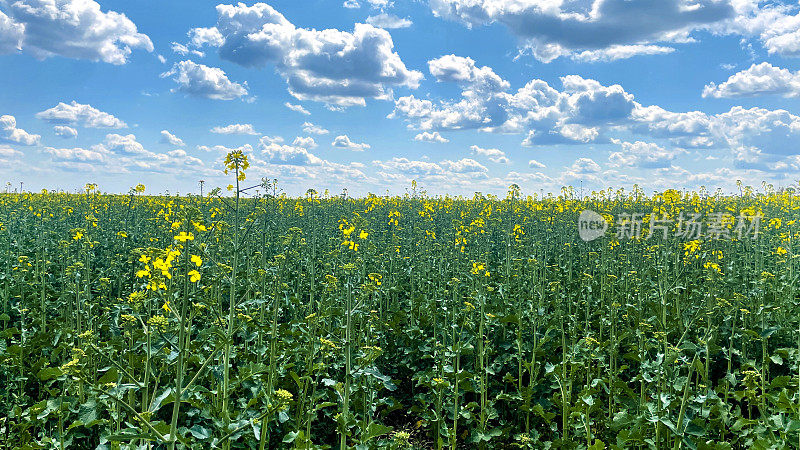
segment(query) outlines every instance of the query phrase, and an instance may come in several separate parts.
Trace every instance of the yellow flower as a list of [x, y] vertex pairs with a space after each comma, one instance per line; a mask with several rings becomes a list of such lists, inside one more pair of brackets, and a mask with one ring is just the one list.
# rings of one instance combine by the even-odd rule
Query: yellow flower
[[775, 252], [775, 254], [780, 255], [784, 255], [788, 253], [788, 251], [782, 247], [778, 247]]
[[190, 259], [197, 267], [200, 267], [201, 266], [203, 262], [200, 256], [196, 255], [192, 255]]
[[201, 278], [201, 277], [200, 273], [196, 270], [193, 270], [188, 273], [191, 282], [198, 282]]
[[162, 306], [161, 308], [166, 312], [170, 312], [171, 311], [170, 304], [169, 300], [167, 300]]
[[368, 236], [368, 232], [364, 231], [366, 230], [361, 230], [359, 234], [359, 238], [362, 239], [362, 240], [367, 238]]
[[76, 241], [80, 240], [84, 236], [82, 232], [78, 231], [79, 232], [76, 232], [73, 238]]
[[192, 232], [187, 233], [182, 231], [178, 235], [174, 237], [175, 240], [179, 242], [184, 242], [194, 240], [194, 236]]

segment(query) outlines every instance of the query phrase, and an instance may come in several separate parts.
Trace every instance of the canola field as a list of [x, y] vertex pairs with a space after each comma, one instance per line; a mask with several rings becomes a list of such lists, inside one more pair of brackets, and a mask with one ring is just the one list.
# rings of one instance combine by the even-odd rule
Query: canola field
[[[793, 189], [742, 188], [738, 195], [669, 191], [649, 196], [640, 191], [597, 191], [582, 198], [570, 188], [555, 196], [529, 196], [512, 185], [507, 196], [433, 197], [412, 188], [405, 196], [351, 198], [310, 190], [299, 199], [283, 195], [273, 181], [253, 182], [245, 177], [246, 156], [232, 153], [225, 162], [233, 186], [201, 196], [150, 196], [141, 184], [125, 195], [107, 195], [88, 184], [85, 193], [0, 194], [0, 444], [9, 449], [331, 448], [335, 449], [588, 448], [784, 449], [800, 446], [800, 311], [796, 263], [800, 202]], [[579, 216], [593, 210], [609, 227], [593, 240], [581, 239]]]

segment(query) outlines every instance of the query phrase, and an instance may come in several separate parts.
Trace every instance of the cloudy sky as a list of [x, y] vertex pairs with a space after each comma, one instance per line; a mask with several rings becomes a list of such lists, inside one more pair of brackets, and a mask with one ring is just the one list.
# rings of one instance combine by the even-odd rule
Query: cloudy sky
[[252, 160], [249, 179], [276, 178], [287, 193], [298, 194], [309, 188], [352, 193], [401, 193], [414, 179], [430, 193], [470, 194], [476, 191], [504, 194], [509, 184], [518, 183], [525, 193], [558, 191], [564, 184], [591, 189], [639, 185], [647, 191], [670, 187], [736, 190], [736, 179], [760, 188], [762, 181], [785, 187], [800, 180], [800, 2], [793, 0], [273, 0], [266, 3], [223, 3], [199, 1], [0, 0], [0, 181], [29, 189], [73, 189], [94, 181], [105, 191], [124, 192], [141, 181], [152, 192], [195, 192], [200, 178], [210, 186], [227, 184], [220, 161], [230, 149], [241, 148]]

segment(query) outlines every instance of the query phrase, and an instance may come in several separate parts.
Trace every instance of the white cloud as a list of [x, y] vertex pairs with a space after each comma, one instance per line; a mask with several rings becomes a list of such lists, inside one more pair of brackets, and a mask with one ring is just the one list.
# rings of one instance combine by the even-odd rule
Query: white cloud
[[218, 51], [222, 58], [247, 67], [262, 67], [271, 63], [286, 80], [290, 94], [300, 100], [314, 100], [340, 106], [364, 105], [366, 98], [392, 99], [392, 89], [399, 86], [416, 88], [423, 75], [407, 68], [393, 48], [392, 36], [385, 30], [368, 24], [355, 24], [352, 32], [331, 29], [321, 30], [298, 28], [272, 7], [264, 3], [257, 3], [252, 6], [238, 5], [217, 5], [218, 21], [214, 28], [223, 39]]
[[528, 164], [529, 168], [537, 168], [542, 169], [546, 168], [546, 165], [536, 160], [532, 159], [531, 159]]
[[167, 130], [163, 130], [160, 132], [161, 136], [161, 142], [176, 146], [183, 146], [185, 145], [182, 139], [174, 135]]
[[665, 168], [670, 167], [677, 156], [686, 152], [681, 149], [667, 149], [656, 144], [639, 141], [633, 142], [627, 142], [612, 138], [612, 142], [621, 146], [622, 150], [618, 152], [612, 152], [609, 158], [610, 163], [615, 167]]
[[309, 134], [324, 135], [329, 133], [329, 130], [318, 126], [310, 122], [304, 122], [302, 126], [305, 133]]
[[425, 132], [417, 134], [414, 138], [415, 141], [431, 142], [442, 143], [446, 143], [450, 141], [442, 136], [438, 131], [430, 132]]
[[660, 46], [656, 45], [644, 45], [639, 44], [635, 45], [613, 45], [606, 49], [592, 50], [587, 50], [577, 53], [572, 53], [571, 58], [580, 62], [609, 62], [641, 55], [659, 55], [672, 53], [675, 49], [671, 47]]
[[702, 97], [727, 98], [766, 95], [781, 95], [785, 97], [796, 97], [800, 95], [800, 72], [792, 72], [786, 69], [776, 67], [766, 62], [754, 64], [749, 68], [732, 75], [724, 82], [718, 85], [713, 82], [705, 86]]
[[483, 173], [488, 172], [488, 169], [473, 159], [469, 158], [464, 158], [457, 161], [445, 160], [440, 163], [442, 167], [446, 168], [446, 169], [456, 173]]
[[300, 113], [304, 115], [310, 115], [310, 112], [305, 109], [302, 105], [298, 104], [293, 104], [289, 102], [285, 102], [284, 105], [287, 108], [293, 111]]
[[226, 126], [217, 126], [210, 129], [211, 133], [220, 134], [225, 134], [232, 135], [230, 134], [247, 135], [257, 135], [258, 133], [254, 128], [252, 124], [231, 124]]
[[[596, 51], [604, 51], [617, 48], [616, 52], [606, 53], [604, 57], [608, 58], [652, 52], [653, 48], [648, 50], [641, 46], [657, 42], [676, 42], [687, 41], [691, 32], [733, 17], [736, 11], [728, 1], [708, 0], [696, 0], [690, 5], [683, 0], [667, 0], [636, 2], [625, 0], [612, 0], [576, 2], [537, 0], [530, 1], [508, 0], [430, 0], [431, 9], [435, 15], [460, 22], [468, 26], [480, 26], [495, 23], [501, 23], [520, 39], [522, 46], [538, 59], [546, 63], [558, 57]], [[590, 53], [587, 58], [601, 57]]]
[[77, 137], [78, 133], [76, 129], [68, 126], [55, 125], [53, 128], [55, 134], [61, 137], [66, 138], [73, 138]]
[[20, 50], [23, 36], [24, 34], [24, 25], [21, 23], [16, 23], [2, 11], [0, 9], [0, 54], [12, 53]]
[[313, 138], [314, 137], [303, 137], [297, 136], [292, 143], [293, 147], [294, 146], [300, 147], [308, 149], [312, 149], [317, 147], [317, 144]]
[[276, 164], [300, 166], [310, 166], [323, 164], [323, 160], [308, 151], [305, 147], [297, 145], [284, 145], [277, 143], [270, 139], [266, 140], [261, 139], [257, 147], [268, 163]]
[[54, 107], [36, 114], [37, 118], [56, 124], [74, 125], [78, 125], [88, 128], [126, 128], [128, 125], [111, 114], [101, 111], [87, 104], [81, 104], [73, 101], [69, 104], [60, 102]]
[[108, 150], [116, 154], [127, 156], [140, 155], [148, 155], [150, 152], [144, 149], [143, 145], [136, 140], [136, 136], [132, 134], [125, 135], [113, 134], [107, 134], [103, 146]]
[[379, 28], [388, 29], [397, 29], [410, 27], [413, 23], [409, 18], [400, 18], [400, 17], [382, 12], [382, 13], [372, 16], [367, 17], [366, 23]]
[[123, 14], [113, 11], [103, 12], [97, 2], [90, 0], [18, 0], [2, 2], [3, 9], [0, 13], [0, 53], [10, 53], [20, 49], [38, 59], [44, 59], [56, 55], [70, 58], [85, 59], [115, 64], [125, 64], [133, 48], [143, 48], [149, 52], [153, 52], [153, 44], [147, 35], [138, 32], [135, 24]]
[[8, 146], [2, 145], [0, 145], [0, 158], [4, 159], [7, 158], [14, 158], [22, 156], [22, 152], [19, 151], [12, 148]]
[[209, 45], [215, 47], [221, 46], [224, 42], [224, 38], [215, 27], [207, 28], [199, 27], [191, 29], [188, 33], [191, 45], [197, 47], [201, 47], [205, 45]]
[[359, 6], [361, 6], [357, 0], [345, 0], [342, 6], [345, 8], [352, 9], [356, 9], [361, 7]]
[[172, 42], [171, 47], [172, 51], [182, 56], [187, 56], [185, 55], [191, 54], [197, 56], [201, 58], [205, 56], [205, 55], [202, 51], [191, 49], [185, 45], [176, 42]]
[[497, 163], [508, 164], [510, 161], [504, 152], [496, 148], [483, 148], [476, 145], [471, 145], [470, 150], [475, 154], [480, 155], [486, 157], [491, 161]]
[[370, 145], [365, 143], [356, 143], [350, 140], [350, 138], [346, 135], [338, 135], [334, 140], [331, 145], [335, 147], [340, 148], [346, 149], [354, 151], [363, 151], [370, 148]]
[[15, 117], [10, 115], [2, 115], [0, 118], [0, 142], [4, 142], [25, 145], [35, 145], [39, 143], [41, 136], [39, 135], [29, 133], [22, 129], [18, 128]]
[[195, 63], [190, 60], [185, 60], [175, 64], [169, 71], [160, 74], [162, 78], [171, 77], [178, 85], [177, 90], [192, 95], [218, 100], [231, 100], [248, 95], [246, 83], [242, 84], [230, 81], [222, 69]]
[[46, 147], [44, 151], [57, 161], [77, 162], [90, 163], [99, 163], [106, 160], [107, 154], [102, 148], [98, 149], [68, 148], [60, 148]]
[[429, 61], [430, 73], [439, 81], [456, 83], [462, 87], [461, 99], [457, 101], [419, 99], [412, 95], [398, 98], [395, 102], [395, 108], [388, 118], [402, 117], [408, 122], [410, 127], [421, 130], [450, 130], [473, 129], [511, 133], [528, 133], [525, 145], [584, 143], [594, 141], [600, 134], [599, 127], [623, 124], [628, 121], [636, 106], [632, 96], [619, 85], [605, 86], [596, 81], [575, 75], [568, 75], [561, 78], [563, 88], [560, 92], [541, 80], [532, 80], [514, 93], [510, 92], [510, 83], [500, 77], [490, 67], [478, 67], [472, 59], [449, 55]]

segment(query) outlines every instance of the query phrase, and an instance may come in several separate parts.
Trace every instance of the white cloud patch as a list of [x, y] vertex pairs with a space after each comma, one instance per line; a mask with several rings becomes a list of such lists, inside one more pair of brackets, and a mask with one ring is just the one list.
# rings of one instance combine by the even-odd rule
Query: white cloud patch
[[297, 136], [292, 143], [292, 145], [308, 149], [312, 149], [317, 147], [317, 144], [313, 138], [314, 137], [303, 137]]
[[287, 108], [293, 111], [300, 113], [304, 115], [310, 115], [311, 113], [305, 109], [302, 105], [298, 104], [293, 104], [289, 102], [285, 102], [284, 105]]
[[491, 161], [495, 163], [499, 163], [506, 164], [510, 163], [510, 161], [504, 152], [496, 148], [483, 148], [476, 145], [472, 145], [470, 149], [474, 154], [482, 156], [487, 158]]
[[0, 142], [10, 143], [30, 146], [38, 144], [42, 136], [29, 133], [24, 130], [17, 127], [16, 118], [10, 115], [2, 115], [0, 118]]
[[87, 128], [127, 128], [127, 124], [111, 114], [102, 111], [87, 104], [81, 104], [73, 101], [68, 104], [59, 102], [56, 106], [36, 114], [36, 117], [51, 123], [67, 125], [78, 125]]
[[446, 143], [450, 141], [443, 137], [438, 131], [430, 132], [425, 131], [416, 135], [414, 138], [415, 141], [429, 142], [442, 143]]
[[69, 138], [74, 138], [78, 136], [78, 131], [74, 128], [67, 126], [57, 125], [53, 127], [54, 132], [56, 135], [66, 139]]
[[654, 143], [649, 143], [640, 141], [632, 142], [628, 142], [612, 139], [613, 143], [621, 146], [621, 151], [611, 153], [609, 157], [609, 162], [615, 167], [665, 168], [670, 167], [677, 156], [686, 152], [682, 149], [666, 149]]
[[5, 0], [0, 3], [3, 9], [0, 13], [0, 53], [10, 53], [20, 50], [38, 59], [58, 56], [117, 64], [125, 64], [133, 48], [141, 48], [149, 52], [153, 52], [153, 44], [147, 35], [138, 32], [136, 25], [123, 14], [113, 11], [103, 12], [97, 2], [90, 0]]
[[185, 144], [182, 139], [174, 135], [167, 130], [163, 130], [160, 132], [161, 138], [160, 142], [169, 144], [175, 146], [184, 146]]
[[207, 44], [219, 44], [219, 53], [222, 58], [247, 67], [262, 67], [272, 63], [286, 80], [290, 94], [300, 100], [318, 101], [342, 107], [356, 105], [364, 105], [367, 98], [391, 99], [393, 87], [416, 88], [422, 78], [422, 73], [408, 69], [394, 50], [391, 36], [386, 30], [367, 24], [355, 24], [352, 32], [330, 29], [321, 30], [298, 28], [272, 7], [264, 3], [257, 3], [252, 6], [238, 5], [217, 5], [218, 21], [214, 28], [223, 40]]
[[210, 131], [215, 134], [238, 135], [257, 135], [258, 133], [254, 128], [252, 124], [232, 124], [225, 126], [219, 126], [213, 127]]
[[444, 168], [456, 173], [483, 173], [488, 172], [488, 169], [473, 159], [469, 158], [464, 158], [457, 161], [445, 160], [440, 163]]
[[295, 166], [311, 166], [323, 164], [323, 160], [308, 151], [308, 148], [301, 145], [302, 141], [298, 142], [296, 138], [295, 142], [299, 145], [284, 145], [274, 141], [273, 139], [262, 139], [256, 147], [266, 159], [267, 163]]
[[[430, 0], [431, 9], [435, 15], [460, 22], [468, 26], [481, 26], [500, 22], [521, 40], [521, 45], [540, 61], [547, 62], [562, 56], [579, 55], [583, 52], [618, 50], [606, 54], [606, 58], [622, 57], [651, 52], [654, 48], [642, 47], [649, 44], [687, 41], [691, 32], [734, 17], [736, 12], [730, 2], [715, 0], [696, 0], [690, 5], [684, 0], [665, 0], [632, 2], [628, 0], [600, 0], [576, 2], [537, 0], [529, 1], [507, 0]], [[588, 53], [587, 58], [601, 57]]]
[[596, 81], [575, 75], [568, 75], [561, 78], [563, 89], [559, 91], [542, 80], [532, 80], [515, 92], [510, 92], [510, 83], [503, 79], [488, 67], [478, 67], [472, 59], [448, 55], [429, 61], [429, 71], [439, 82], [454, 82], [462, 88], [461, 99], [457, 101], [419, 99], [412, 95], [398, 98], [390, 118], [403, 117], [412, 128], [426, 131], [474, 129], [510, 133], [527, 133], [524, 145], [545, 145], [593, 142], [600, 134], [599, 127], [621, 124], [627, 122], [636, 106], [632, 96], [619, 85], [605, 86]]
[[171, 47], [173, 52], [182, 56], [185, 56], [190, 54], [198, 57], [202, 58], [206, 55], [203, 52], [195, 49], [191, 49], [186, 45], [175, 42], [172, 42]]
[[230, 81], [222, 69], [195, 63], [189, 59], [174, 64], [170, 70], [161, 74], [162, 78], [171, 77], [174, 82], [179, 85], [175, 90], [195, 96], [204, 97], [216, 100], [231, 100], [249, 95], [245, 83], [241, 84]]
[[787, 69], [776, 67], [766, 62], [754, 64], [749, 68], [733, 75], [724, 82], [718, 85], [713, 82], [705, 86], [702, 97], [727, 98], [766, 95], [781, 95], [785, 97], [796, 97], [800, 95], [800, 72], [792, 72]]
[[324, 135], [329, 133], [329, 130], [316, 125], [310, 122], [304, 122], [302, 126], [303, 130], [306, 134]]
[[592, 50], [587, 50], [580, 52], [571, 54], [571, 58], [580, 62], [589, 62], [593, 63], [600, 62], [609, 62], [633, 57], [641, 55], [660, 55], [672, 53], [676, 50], [671, 47], [660, 46], [656, 45], [613, 45], [606, 49]]
[[136, 140], [136, 136], [132, 134], [125, 135], [113, 134], [108, 134], [106, 137], [103, 145], [108, 150], [116, 154], [127, 156], [140, 155], [145, 155], [149, 153], [148, 151], [144, 149], [143, 145]]
[[379, 14], [367, 17], [366, 23], [379, 28], [388, 29], [397, 29], [410, 27], [413, 23], [410, 19], [400, 17], [383, 12]]
[[335, 147], [349, 150], [354, 151], [363, 151], [370, 148], [370, 145], [366, 143], [358, 143], [354, 142], [346, 135], [340, 135], [335, 137], [335, 138], [331, 145]]
[[530, 168], [542, 169], [546, 168], [546, 165], [536, 160], [532, 159], [528, 162], [529, 169]]

